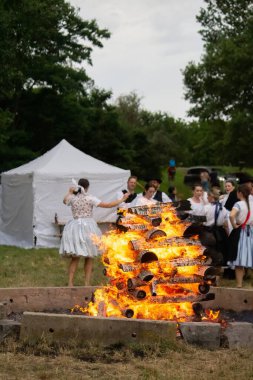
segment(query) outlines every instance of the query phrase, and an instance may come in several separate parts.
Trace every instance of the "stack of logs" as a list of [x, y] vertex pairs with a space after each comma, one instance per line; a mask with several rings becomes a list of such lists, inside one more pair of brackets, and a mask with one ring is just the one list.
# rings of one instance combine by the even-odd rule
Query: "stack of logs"
[[[132, 252], [133, 262], [117, 262], [117, 271], [112, 271], [116, 277], [112, 278], [111, 263], [109, 258], [105, 252], [103, 259], [105, 267], [104, 273], [110, 278], [110, 284], [114, 289], [114, 298], [113, 303], [116, 308], [120, 309], [121, 315], [130, 318], [143, 318], [142, 314], [136, 312], [136, 305], [140, 311], [140, 303], [160, 306], [170, 304], [190, 303], [194, 319], [202, 316], [204, 309], [201, 302], [214, 299], [214, 294], [210, 292], [210, 285], [215, 285], [216, 277], [220, 271], [219, 267], [220, 257], [213, 247], [204, 246], [199, 239], [198, 229], [203, 221], [202, 217], [191, 216], [188, 212], [190, 208], [189, 201], [171, 203], [137, 207], [126, 210], [120, 215], [117, 222], [118, 234], [126, 234], [130, 231], [135, 233], [133, 240], [129, 234], [128, 247]], [[108, 315], [105, 295], [110, 293], [110, 286], [105, 289], [103, 297], [94, 296], [93, 303], [98, 303], [98, 315]], [[182, 232], [181, 236], [168, 236], [166, 231], [174, 224], [180, 225]], [[168, 212], [173, 213], [173, 218], [168, 218]], [[170, 317], [162, 316], [162, 319], [171, 319]], [[191, 254], [191, 248], [195, 254]], [[159, 253], [162, 248], [163, 254]], [[115, 316], [119, 316], [118, 312]]]

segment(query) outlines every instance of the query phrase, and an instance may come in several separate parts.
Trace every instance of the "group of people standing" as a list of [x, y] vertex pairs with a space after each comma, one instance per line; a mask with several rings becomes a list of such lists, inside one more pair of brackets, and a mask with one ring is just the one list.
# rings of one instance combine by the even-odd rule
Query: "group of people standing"
[[149, 179], [144, 187], [144, 191], [138, 194], [135, 192], [137, 184], [137, 176], [130, 176], [127, 182], [127, 188], [117, 193], [117, 197], [119, 200], [123, 193], [128, 193], [130, 194], [125, 201], [120, 204], [118, 208], [128, 208], [132, 207], [139, 206], [154, 204], [158, 202], [166, 203], [172, 201], [170, 197], [159, 189], [162, 182], [161, 178], [153, 178]]
[[[226, 181], [225, 187], [226, 193], [221, 195], [219, 189], [215, 187], [206, 192], [201, 184], [193, 186], [193, 193], [189, 200], [191, 204], [191, 214], [196, 215], [201, 215], [206, 217], [203, 227], [210, 231], [220, 231], [216, 234], [217, 244], [223, 255], [223, 264], [235, 268], [237, 286], [242, 287], [245, 268], [253, 268], [253, 183], [251, 179], [246, 183], [238, 186], [237, 191], [232, 181]], [[86, 286], [90, 284], [93, 262], [93, 258], [100, 254], [99, 250], [94, 241], [94, 236], [101, 237], [101, 232], [93, 218], [93, 207], [111, 208], [116, 206], [121, 209], [154, 204], [158, 202], [166, 203], [176, 200], [175, 190], [170, 197], [159, 189], [162, 180], [158, 178], [149, 179], [142, 193], [136, 194], [137, 176], [130, 176], [127, 182], [127, 187], [116, 194], [114, 202], [104, 202], [88, 193], [89, 183], [88, 179], [80, 179], [76, 187], [71, 186], [63, 201], [67, 205], [71, 206], [73, 219], [66, 224], [61, 241], [60, 254], [71, 258], [68, 271], [69, 277], [68, 285], [73, 286], [74, 277], [80, 258], [84, 256], [84, 282]]]
[[217, 241], [217, 247], [223, 255], [223, 265], [235, 269], [237, 287], [241, 288], [243, 284], [243, 279], [245, 272], [245, 268], [253, 268], [253, 179], [250, 178], [236, 188], [234, 183], [228, 180], [225, 184], [225, 194], [221, 195], [219, 190], [216, 186], [207, 192], [205, 192], [201, 184], [193, 185], [193, 195], [189, 199], [193, 214], [205, 216], [206, 220], [203, 224], [203, 228], [209, 231], [212, 231]]

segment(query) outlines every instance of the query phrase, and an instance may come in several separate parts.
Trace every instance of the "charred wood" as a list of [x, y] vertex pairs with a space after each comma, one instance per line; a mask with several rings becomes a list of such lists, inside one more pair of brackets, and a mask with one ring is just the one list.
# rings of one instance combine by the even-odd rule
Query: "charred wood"
[[166, 232], [160, 229], [152, 229], [148, 231], [147, 232], [145, 236], [146, 239], [148, 240], [152, 240], [157, 238], [160, 237], [166, 236]]
[[134, 315], [134, 311], [131, 309], [127, 309], [123, 311], [123, 315], [127, 318], [132, 318]]
[[138, 261], [141, 263], [148, 263], [156, 261], [158, 261], [158, 257], [157, 256], [154, 252], [148, 251], [141, 251], [138, 255]]
[[[152, 265], [156, 268], [161, 268], [166, 266], [167, 265], [173, 268], [178, 267], [193, 266], [197, 265], [201, 266], [203, 265], [207, 265], [207, 261], [206, 260], [196, 259], [183, 259], [179, 258], [181, 259], [167, 260], [162, 260], [153, 262]], [[135, 263], [131, 264], [119, 264], [119, 268], [125, 272], [131, 272], [136, 270], [141, 269], [142, 265], [141, 264], [143, 263]], [[218, 275], [219, 271], [217, 271]]]
[[162, 218], [158, 216], [153, 217], [151, 216], [145, 216], [145, 220], [149, 222], [153, 227], [158, 227], [161, 223], [162, 222]]
[[143, 290], [137, 290], [129, 289], [129, 294], [133, 297], [139, 299], [144, 299], [146, 296], [146, 292]]
[[206, 294], [208, 293], [210, 289], [210, 285], [206, 283], [201, 283], [200, 285], [199, 283], [198, 289], [201, 294]]
[[195, 246], [203, 248], [203, 250], [205, 249], [199, 241], [191, 239], [187, 239], [178, 237], [174, 237], [172, 238], [163, 238], [158, 240], [154, 242], [150, 242], [143, 239], [135, 240], [131, 240], [128, 244], [129, 248], [133, 250], [137, 251], [154, 248], [171, 247], [171, 246], [175, 247], [184, 246]]
[[217, 266], [223, 265], [222, 264], [223, 260], [223, 256], [221, 252], [218, 251], [214, 248], [209, 248], [209, 247], [204, 250], [203, 255], [209, 258], [211, 258], [212, 262], [212, 265]]
[[171, 202], [165, 203], [158, 203], [157, 205], [145, 206], [138, 206], [128, 209], [128, 212], [133, 213], [140, 215], [154, 215], [159, 214], [163, 212], [164, 208], [168, 207], [175, 210], [180, 211], [192, 210], [191, 209], [191, 205], [189, 201], [187, 200], [182, 200], [180, 201]]
[[201, 316], [203, 314], [204, 310], [202, 304], [198, 302], [194, 303], [192, 305], [193, 312], [196, 314], [194, 315]]
[[145, 271], [141, 271], [138, 276], [140, 279], [146, 282], [148, 282], [152, 280], [154, 276], [152, 272], [144, 270]]

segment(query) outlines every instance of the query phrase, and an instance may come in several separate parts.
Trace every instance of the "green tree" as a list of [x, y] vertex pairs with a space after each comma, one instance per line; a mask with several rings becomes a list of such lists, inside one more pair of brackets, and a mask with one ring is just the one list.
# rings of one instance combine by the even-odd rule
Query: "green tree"
[[[201, 120], [206, 120], [216, 127], [220, 125], [221, 136], [224, 138], [222, 150], [218, 148], [213, 153], [221, 159], [225, 153], [226, 161], [236, 163], [239, 159], [244, 160], [249, 164], [253, 163], [252, 157], [248, 153], [251, 149], [249, 136], [252, 136], [253, 106], [253, 69], [253, 8], [251, 0], [205, 0], [206, 7], [201, 9], [197, 19], [201, 25], [200, 33], [204, 42], [204, 53], [199, 63], [190, 62], [184, 70], [184, 81], [186, 88], [185, 98], [192, 104], [188, 115], [197, 117]], [[226, 133], [222, 132], [225, 124]]]
[[64, 130], [60, 133], [56, 126], [63, 126], [63, 119], [77, 131], [83, 128], [85, 98], [90, 103], [92, 97], [93, 83], [86, 73], [85, 66], [92, 64], [91, 55], [93, 47], [102, 47], [102, 40], [110, 36], [108, 30], [99, 28], [95, 20], [88, 21], [83, 19], [78, 15], [78, 11], [65, 0], [1, 0], [0, 5], [0, 119], [1, 126], [0, 139], [0, 159], [8, 161], [12, 158], [13, 145], [19, 148], [16, 152], [16, 161], [21, 162], [34, 155], [34, 151], [44, 149], [56, 142], [55, 138], [59, 136], [63, 137]]
[[179, 162], [187, 162], [190, 157], [188, 146], [187, 134], [185, 133], [186, 125], [183, 121], [176, 120], [171, 116], [166, 113], [156, 112], [151, 112], [142, 108], [141, 99], [134, 91], [128, 95], [122, 96], [117, 99], [116, 105], [119, 115], [120, 124], [126, 132], [128, 137], [126, 143], [131, 145], [125, 145], [130, 158], [130, 167], [135, 174], [144, 179], [147, 179], [153, 176], [159, 177], [161, 173], [161, 169], [167, 167], [169, 159], [173, 156]]

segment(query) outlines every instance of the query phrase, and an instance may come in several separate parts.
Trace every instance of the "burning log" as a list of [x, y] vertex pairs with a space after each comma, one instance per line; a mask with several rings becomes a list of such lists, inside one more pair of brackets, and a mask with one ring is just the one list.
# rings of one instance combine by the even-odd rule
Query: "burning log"
[[136, 251], [141, 250], [141, 247], [144, 245], [143, 249], [147, 248], [145, 246], [146, 241], [144, 239], [140, 241], [138, 240], [133, 240], [129, 241], [128, 245], [130, 249], [134, 250]]
[[123, 290], [125, 287], [125, 283], [123, 282], [118, 282], [117, 281], [116, 286], [118, 290]]
[[192, 237], [193, 236], [199, 236], [200, 233], [203, 227], [201, 225], [193, 224], [189, 226], [185, 229], [185, 230], [183, 234], [183, 237], [188, 238]]
[[[175, 271], [169, 276], [168, 276], [161, 278], [157, 278], [153, 280], [151, 286], [155, 293], [156, 293], [156, 285], [159, 284], [172, 284], [170, 285], [177, 284], [184, 284], [199, 283], [204, 286], [201, 289], [200, 293], [205, 294], [204, 292], [208, 293], [209, 289], [206, 291], [208, 286], [204, 287], [206, 281], [210, 280], [205, 279], [203, 276], [196, 274], [186, 276], [178, 275], [176, 273], [176, 268]], [[142, 286], [146, 285], [146, 283], [151, 281], [154, 277], [154, 275], [149, 272], [146, 272], [143, 276], [142, 278], [138, 276], [138, 277], [131, 278], [127, 280], [127, 285], [128, 289], [135, 289]]]
[[200, 295], [201, 296], [197, 296], [194, 294], [184, 295], [183, 293], [180, 297], [180, 295], [169, 295], [155, 296], [151, 296], [146, 299], [152, 303], [157, 303], [162, 304], [170, 302], [172, 303], [189, 302], [195, 302], [195, 303], [207, 301], [208, 301], [215, 298], [213, 298], [213, 293], [211, 293], [209, 298], [209, 294], [204, 296]]
[[160, 278], [156, 280], [157, 284], [164, 284], [162, 283], [175, 284], [198, 283], [202, 282], [203, 278], [203, 277], [199, 275], [194, 274], [192, 275], [185, 276], [177, 275], [173, 277], [165, 277], [160, 279]]
[[198, 302], [194, 303], [192, 305], [193, 312], [195, 313], [195, 315], [200, 317], [203, 314], [204, 310], [202, 304]]
[[132, 272], [138, 269], [139, 267], [138, 263], [137, 265], [125, 264], [119, 264], [119, 269], [123, 270], [123, 272]]
[[147, 299], [152, 303], [160, 304], [173, 303], [188, 302], [192, 302], [196, 301], [196, 295], [191, 295], [183, 296], [185, 295], [179, 296], [171, 296], [164, 295], [160, 296], [152, 296]]
[[202, 266], [198, 268], [197, 274], [204, 277], [202, 278], [205, 280], [212, 280], [215, 276], [220, 274], [220, 269], [215, 267], [210, 267]]
[[157, 238], [160, 237], [166, 236], [166, 232], [160, 229], [152, 229], [148, 231], [145, 236], [146, 240], [152, 240]]
[[181, 201], [176, 201], [168, 204], [171, 204], [174, 208], [175, 206], [175, 208], [177, 212], [181, 211], [184, 211], [191, 210], [191, 205], [190, 201], [186, 200], [179, 200]]
[[127, 286], [129, 290], [132, 289], [134, 289], [138, 287], [145, 286], [146, 284], [146, 282], [137, 277], [138, 278], [132, 278], [127, 280]]
[[208, 293], [210, 289], [210, 285], [206, 283], [201, 283], [203, 284], [199, 284], [198, 288], [200, 293], [202, 294], [206, 294]]
[[[206, 264], [208, 263], [204, 260], [198, 259], [184, 259], [180, 258], [178, 259], [168, 260], [154, 261], [152, 265], [153, 267], [157, 268], [166, 267], [167, 265], [173, 268], [176, 267], [194, 266], [197, 265], [201, 266]], [[119, 268], [125, 272], [132, 272], [141, 268], [141, 263], [135, 263], [133, 264], [119, 264]], [[217, 267], [214, 269], [217, 270], [216, 276], [220, 273]]]
[[177, 210], [178, 211], [182, 211], [191, 210], [191, 205], [189, 201], [187, 200], [182, 200], [180, 201], [171, 202], [165, 203], [160, 203], [156, 205], [144, 206], [136, 206], [129, 209], [128, 208], [128, 212], [140, 215], [152, 215], [161, 214], [166, 207]]
[[[129, 230], [140, 231], [144, 231], [149, 229], [150, 227], [150, 225], [146, 223], [129, 223], [129, 221], [124, 219], [125, 218], [121, 217], [117, 220], [116, 225], [119, 229], [120, 229], [125, 232]], [[161, 223], [162, 222], [162, 218], [160, 217], [150, 217], [146, 216], [145, 219], [147, 221], [154, 227], [158, 227]]]
[[135, 214], [140, 215], [146, 216], [151, 215], [161, 214], [163, 207], [162, 207], [159, 205], [155, 205], [151, 206], [136, 206], [128, 209], [128, 212]]
[[127, 318], [132, 318], [134, 315], [134, 311], [131, 309], [127, 309], [123, 311], [123, 315]]
[[186, 219], [184, 220], [187, 222], [189, 222], [199, 224], [206, 222], [206, 216], [196, 215], [188, 214]]
[[202, 229], [199, 234], [199, 238], [202, 245], [209, 247], [216, 247], [217, 241], [216, 243], [216, 239], [214, 235], [211, 231], [208, 231], [204, 229]]
[[124, 224], [122, 225], [128, 229], [126, 230], [140, 231], [144, 231], [148, 230], [149, 226], [145, 224]]
[[157, 227], [161, 224], [162, 220], [162, 218], [160, 217], [152, 217], [146, 216], [145, 218], [152, 226]]
[[141, 271], [138, 277], [142, 280], [146, 282], [148, 282], [152, 280], [154, 276], [152, 272], [148, 271]]
[[[204, 246], [197, 240], [197, 235], [201, 236], [203, 229], [199, 224], [204, 221], [203, 217], [189, 215], [190, 201], [181, 201], [148, 206], [141, 206], [122, 211], [117, 223], [118, 227], [123, 231], [130, 231], [125, 234], [119, 232], [110, 234], [103, 241], [107, 249], [104, 254], [105, 274], [110, 277], [110, 283], [105, 292], [97, 293], [96, 307], [90, 310], [96, 315], [117, 315], [121, 314], [127, 318], [144, 318], [177, 319], [192, 318], [193, 312], [185, 305], [179, 303], [190, 303], [196, 316], [200, 316], [203, 310], [202, 302], [213, 299], [214, 295], [209, 293], [210, 287], [215, 281], [216, 277], [219, 273], [219, 269], [208, 264], [219, 262], [219, 254], [211, 244]], [[196, 224], [189, 227], [189, 222]], [[159, 308], [159, 304], [166, 306]]]
[[203, 255], [209, 258], [211, 258], [212, 262], [211, 262], [213, 266], [218, 266], [222, 265], [223, 260], [223, 256], [222, 253], [213, 248], [209, 248], [209, 247], [204, 250]]
[[128, 289], [134, 289], [138, 287], [146, 285], [146, 283], [152, 280], [154, 276], [150, 271], [143, 271], [141, 272], [140, 272], [139, 276], [134, 278], [131, 278], [127, 280], [127, 285]]
[[143, 290], [135, 290], [129, 289], [129, 293], [132, 294], [130, 295], [138, 299], [144, 299], [146, 296], [146, 292]]
[[158, 261], [158, 258], [156, 254], [150, 251], [143, 251], [138, 254], [138, 261], [142, 263], [148, 263], [156, 261]]
[[153, 248], [158, 248], [174, 246], [191, 246], [202, 247], [202, 245], [199, 241], [195, 240], [188, 239], [182, 238], [174, 237], [172, 238], [167, 238], [159, 239], [158, 241], [152, 242], [153, 243], [143, 240], [145, 239], [135, 240], [131, 240], [128, 244], [129, 248], [136, 251]]
[[201, 302], [206, 301], [214, 300], [215, 298], [215, 294], [213, 293], [210, 293], [206, 294], [205, 298], [201, 300]]
[[157, 296], [157, 291], [156, 287], [157, 283], [154, 279], [154, 282], [153, 280], [150, 286], [151, 295], [153, 296]]

